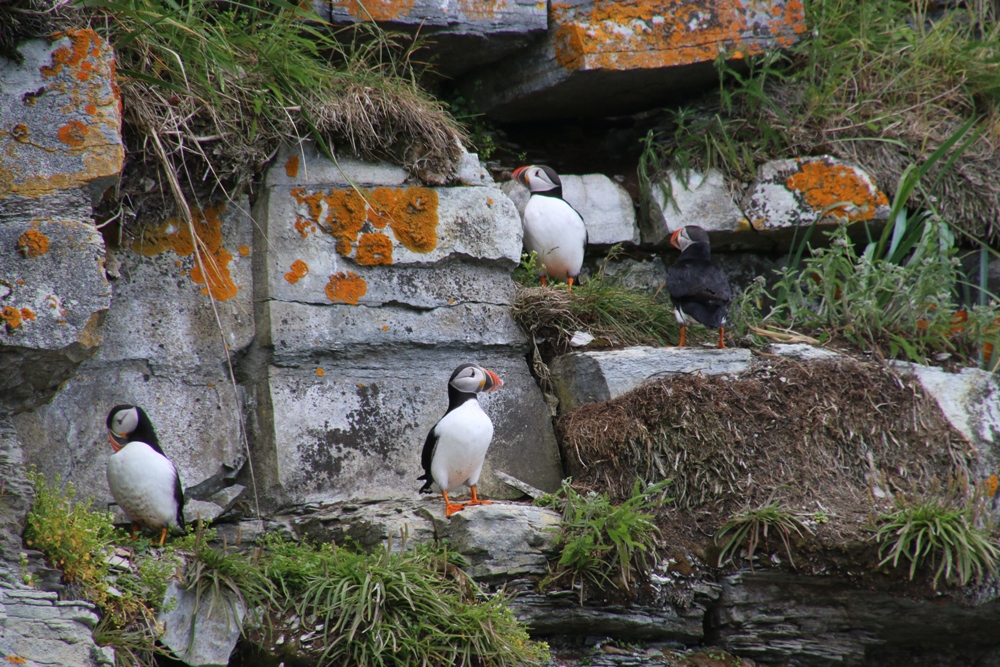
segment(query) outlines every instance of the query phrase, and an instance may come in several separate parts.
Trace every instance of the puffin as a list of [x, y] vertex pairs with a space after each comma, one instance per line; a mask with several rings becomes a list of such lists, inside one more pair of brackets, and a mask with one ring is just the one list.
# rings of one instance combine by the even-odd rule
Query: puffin
[[133, 536], [140, 527], [161, 531], [159, 545], [163, 546], [168, 529], [185, 530], [185, 524], [183, 515], [184, 495], [178, 472], [161, 448], [149, 417], [141, 407], [130, 405], [116, 405], [109, 413], [107, 421], [110, 443], [115, 452], [109, 457], [106, 473], [111, 492], [116, 502], [133, 524]]
[[[432, 484], [436, 482], [444, 497], [446, 518], [468, 506], [492, 504], [491, 501], [480, 499], [477, 493], [477, 485], [488, 448], [494, 433], [492, 421], [482, 409], [477, 398], [478, 393], [495, 391], [503, 386], [503, 382], [494, 372], [472, 363], [466, 363], [457, 367], [448, 381], [449, 404], [446, 413], [429, 432], [422, 451], [422, 466], [425, 474], [417, 479], [425, 482], [419, 493], [430, 493]], [[448, 493], [466, 485], [471, 488], [471, 500], [465, 503], [451, 503]]]
[[674, 232], [670, 238], [670, 244], [681, 251], [680, 258], [667, 270], [666, 285], [674, 306], [675, 317], [680, 325], [680, 339], [678, 347], [685, 346], [687, 326], [697, 323], [719, 331], [719, 340], [717, 348], [724, 348], [724, 326], [732, 296], [730, 285], [724, 273], [712, 263], [708, 233], [700, 226], [688, 225]]
[[588, 234], [582, 217], [563, 197], [561, 180], [554, 170], [546, 165], [519, 166], [511, 175], [515, 180], [529, 188], [531, 194], [523, 212], [524, 246], [528, 253], [537, 252], [540, 279], [543, 286], [547, 284], [547, 278], [567, 281], [570, 292], [581, 271]]

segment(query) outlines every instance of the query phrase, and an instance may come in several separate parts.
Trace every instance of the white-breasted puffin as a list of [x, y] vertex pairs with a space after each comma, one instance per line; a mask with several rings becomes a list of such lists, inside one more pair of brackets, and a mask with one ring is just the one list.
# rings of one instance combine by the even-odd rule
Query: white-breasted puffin
[[523, 212], [524, 246], [527, 252], [536, 252], [541, 282], [546, 285], [546, 277], [566, 281], [570, 289], [581, 271], [588, 234], [582, 217], [563, 197], [561, 180], [554, 170], [546, 166], [521, 166], [513, 171], [512, 177], [520, 183], [528, 187], [531, 194]]
[[[422, 451], [422, 467], [426, 473], [417, 479], [425, 481], [420, 493], [430, 493], [432, 483], [437, 483], [443, 493], [447, 518], [469, 505], [491, 504], [490, 501], [480, 499], [477, 494], [477, 486], [487, 451], [493, 436], [493, 423], [482, 409], [476, 395], [480, 392], [492, 392], [503, 386], [502, 380], [493, 372], [474, 364], [462, 364], [452, 374], [448, 383], [449, 406], [445, 414], [429, 432]], [[471, 500], [466, 503], [452, 503], [447, 494], [465, 485], [471, 488]]]
[[688, 225], [674, 232], [670, 239], [671, 245], [681, 251], [680, 257], [667, 271], [666, 285], [675, 309], [675, 317], [681, 326], [679, 347], [685, 346], [687, 325], [697, 323], [719, 331], [718, 348], [724, 348], [724, 326], [732, 296], [730, 285], [724, 273], [712, 263], [708, 233], [700, 226]]
[[161, 531], [160, 546], [163, 546], [168, 529], [173, 528], [183, 531], [185, 527], [183, 512], [184, 496], [179, 476], [175, 467], [161, 449], [151, 421], [142, 408], [131, 405], [118, 405], [111, 410], [106, 421], [112, 448], [116, 452], [108, 458], [107, 478], [112, 495], [119, 506], [133, 524], [133, 534], [139, 526]]

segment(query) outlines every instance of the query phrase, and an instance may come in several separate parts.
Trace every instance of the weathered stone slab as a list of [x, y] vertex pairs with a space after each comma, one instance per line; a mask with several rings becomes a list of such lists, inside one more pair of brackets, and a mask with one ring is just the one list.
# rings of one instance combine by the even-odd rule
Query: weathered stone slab
[[[589, 245], [611, 245], [619, 243], [639, 244], [639, 236], [634, 205], [627, 191], [613, 180], [602, 174], [560, 175], [563, 186], [563, 196], [581, 215], [587, 229]], [[516, 205], [519, 214], [523, 216], [524, 209], [530, 196], [529, 189], [515, 181], [507, 181], [500, 187]]]
[[966, 368], [957, 373], [950, 373], [940, 368], [899, 361], [895, 361], [892, 366], [901, 373], [915, 376], [925, 391], [936, 400], [943, 413], [953, 427], [963, 435], [978, 453], [973, 470], [975, 481], [982, 481], [1000, 472], [1000, 386], [994, 374], [974, 368]]
[[259, 219], [266, 219], [266, 235], [258, 250], [266, 259], [265, 289], [257, 297], [309, 303], [379, 305], [393, 301], [424, 309], [464, 302], [508, 303], [512, 295], [509, 272], [520, 260], [522, 227], [512, 202], [497, 189], [488, 187], [439, 188], [407, 187], [374, 187], [366, 195], [350, 188], [311, 186], [274, 186], [258, 205]]
[[18, 47], [23, 63], [0, 60], [0, 124], [5, 130], [0, 136], [0, 199], [17, 196], [35, 199], [66, 189], [85, 188], [95, 203], [114, 181], [123, 164], [124, 150], [120, 137], [121, 103], [114, 77], [114, 57], [110, 46], [89, 28], [59, 33], [51, 43], [43, 40], [28, 40]]
[[844, 356], [834, 351], [817, 346], [801, 343], [793, 344], [771, 344], [767, 346], [766, 351], [767, 353], [798, 361], [808, 362], [841, 360], [846, 358]]
[[712, 63], [722, 53], [728, 53], [735, 60], [792, 44], [807, 31], [802, 4], [796, 0], [767, 3], [735, 3], [724, 0], [631, 0], [623, 3], [610, 0], [575, 0], [550, 4], [548, 32], [543, 40], [491, 67], [475, 73], [465, 81], [465, 93], [493, 118], [504, 121], [580, 116], [606, 116], [652, 107], [683, 89], [702, 85], [718, 77]]
[[266, 187], [285, 185], [307, 186], [312, 185], [325, 185], [347, 187], [365, 187], [374, 185], [389, 186], [401, 186], [409, 180], [409, 174], [402, 166], [384, 162], [374, 163], [347, 156], [338, 156], [336, 162], [328, 160], [311, 140], [282, 145], [274, 161], [265, 178]]
[[[605, 276], [630, 289], [651, 296], [657, 295], [664, 300], [669, 298], [665, 285], [667, 265], [675, 262], [680, 253], [675, 252], [664, 252], [661, 257], [653, 255], [647, 259], [639, 260], [628, 258], [607, 261], [599, 259], [587, 266], [590, 275], [603, 269]], [[719, 268], [727, 277], [734, 294], [738, 294], [744, 290], [759, 276], [763, 276], [768, 284], [773, 284], [776, 278], [774, 271], [779, 261], [761, 255], [745, 253], [714, 253], [712, 257], [713, 264]]]
[[639, 346], [619, 350], [569, 353], [554, 360], [550, 366], [552, 381], [560, 401], [560, 409], [565, 412], [576, 408], [585, 403], [606, 401], [619, 396], [647, 382], [678, 374], [733, 375], [748, 370], [752, 355], [750, 349], [736, 348], [717, 349], [681, 348], [658, 348]]
[[101, 340], [103, 323], [111, 300], [111, 290], [104, 274], [104, 243], [96, 228], [81, 220], [55, 216], [0, 220], [0, 409], [21, 410], [46, 402], [83, 360], [95, 353]]
[[141, 358], [153, 369], [218, 367], [218, 383], [228, 376], [221, 373], [225, 355], [222, 336], [232, 352], [238, 352], [248, 345], [254, 334], [251, 260], [252, 228], [248, 200], [244, 198], [238, 202], [214, 205], [192, 211], [197, 235], [203, 244], [202, 262], [207, 272], [216, 310], [212, 305], [201, 269], [195, 257], [189, 229], [181, 218], [171, 218], [143, 231], [143, 236], [115, 253], [119, 276], [114, 282], [114, 295], [106, 324], [104, 338], [96, 358], [107, 363]]
[[189, 667], [225, 667], [241, 633], [242, 624], [246, 611], [242, 602], [234, 595], [223, 587], [217, 600], [211, 590], [200, 596], [195, 590], [183, 588], [174, 578], [168, 585], [158, 622], [164, 625], [165, 631], [159, 640]]
[[267, 368], [266, 388], [258, 388], [258, 403], [265, 406], [274, 427], [257, 442], [258, 480], [266, 473], [270, 499], [281, 502], [315, 502], [414, 497], [421, 483], [415, 480], [422, 472], [420, 457], [426, 435], [447, 409], [447, 379], [458, 365], [472, 360], [494, 371], [505, 381], [503, 389], [480, 398], [494, 424], [495, 432], [479, 487], [486, 497], [510, 497], [510, 490], [491, 476], [492, 469], [500, 469], [544, 490], [555, 490], [561, 478], [560, 461], [547, 409], [522, 355], [511, 349], [478, 351], [434, 348], [401, 348], [326, 365], [319, 361], [316, 368]]
[[[848, 223], [863, 235], [863, 225], [868, 223], [873, 235], [880, 233], [888, 217], [889, 202], [885, 194], [878, 189], [870, 175], [858, 167], [828, 156], [820, 156], [768, 162], [759, 168], [757, 177], [747, 191], [741, 206], [747, 218], [735, 231], [752, 236], [754, 231], [761, 232], [782, 247], [788, 247], [797, 228], [800, 236], [805, 229], [816, 222], [819, 231], [828, 230], [838, 224]], [[821, 234], [813, 233], [814, 242], [820, 240]]]
[[548, 558], [553, 555], [559, 532], [560, 515], [552, 510], [528, 505], [498, 502], [491, 505], [468, 507], [449, 518], [444, 518], [443, 500], [434, 512], [435, 525], [440, 538], [448, 541], [449, 547], [464, 555], [469, 561], [468, 573], [478, 580], [548, 574]]
[[311, 5], [325, 18], [336, 24], [348, 24], [360, 21], [374, 21], [387, 27], [417, 32], [423, 37], [430, 37], [423, 50], [435, 61], [435, 69], [450, 77], [485, 63], [492, 62], [525, 46], [534, 35], [544, 32], [547, 26], [546, 5], [535, 0], [409, 0], [402, 2], [390, 0], [365, 1], [357, 0], [314, 0]]
[[669, 247], [671, 233], [688, 225], [697, 225], [710, 232], [730, 232], [736, 229], [743, 216], [733, 200], [723, 174], [717, 170], [711, 169], [704, 174], [692, 170], [685, 177], [675, 172], [670, 172], [664, 181], [652, 184], [650, 196], [642, 222], [642, 243], [664, 248]]

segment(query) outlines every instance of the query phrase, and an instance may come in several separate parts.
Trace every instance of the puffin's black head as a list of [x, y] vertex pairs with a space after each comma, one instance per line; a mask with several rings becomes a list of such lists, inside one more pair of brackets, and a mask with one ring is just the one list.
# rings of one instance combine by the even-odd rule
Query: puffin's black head
[[109, 433], [111, 445], [116, 452], [120, 450], [130, 442], [135, 441], [145, 442], [159, 452], [159, 445], [151, 421], [143, 409], [137, 406], [124, 404], [115, 406], [109, 413], [106, 423]]
[[709, 245], [709, 237], [707, 233], [703, 228], [693, 225], [688, 225], [674, 232], [670, 238], [670, 244], [677, 249], [683, 252], [688, 246], [698, 243]]
[[474, 364], [461, 364], [453, 373], [449, 381], [449, 388], [462, 393], [470, 394], [495, 391], [503, 386], [502, 380], [493, 372]]
[[561, 191], [562, 185], [559, 177], [554, 170], [547, 166], [541, 165], [534, 165], [530, 166], [523, 166], [514, 170], [512, 177], [520, 183], [526, 186], [533, 193], [549, 193], [554, 191], [561, 196]]

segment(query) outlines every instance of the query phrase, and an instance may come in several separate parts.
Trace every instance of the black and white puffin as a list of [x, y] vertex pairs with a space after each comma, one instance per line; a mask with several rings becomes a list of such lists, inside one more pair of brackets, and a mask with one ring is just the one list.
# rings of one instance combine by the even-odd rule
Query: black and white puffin
[[[432, 484], [437, 482], [445, 501], [447, 518], [469, 505], [491, 504], [490, 501], [480, 499], [477, 494], [477, 486], [487, 451], [493, 436], [493, 423], [482, 409], [476, 395], [480, 392], [492, 392], [503, 386], [502, 380], [493, 372], [474, 364], [462, 364], [452, 374], [448, 383], [449, 406], [445, 414], [429, 432], [422, 453], [422, 467], [426, 473], [417, 479], [425, 481], [420, 493], [430, 493]], [[466, 485], [471, 488], [471, 500], [465, 503], [451, 503], [447, 493]]]
[[670, 239], [671, 245], [681, 251], [680, 258], [667, 270], [666, 285], [675, 309], [675, 316], [680, 326], [679, 348], [685, 346], [687, 326], [696, 323], [719, 331], [718, 348], [724, 348], [724, 326], [732, 296], [730, 285], [724, 273], [712, 263], [708, 233], [703, 228], [693, 225], [688, 225], [674, 232]]
[[151, 421], [142, 408], [131, 405], [118, 405], [111, 410], [107, 418], [110, 441], [115, 453], [108, 458], [107, 478], [111, 492], [117, 503], [132, 523], [134, 533], [139, 526], [161, 531], [159, 546], [163, 545], [168, 529], [185, 530], [183, 512], [184, 496], [179, 476], [175, 467], [161, 449]]
[[520, 183], [528, 187], [531, 193], [523, 214], [524, 246], [527, 252], [536, 251], [541, 283], [546, 286], [546, 277], [566, 281], [570, 289], [581, 271], [588, 234], [582, 217], [563, 197], [561, 180], [554, 170], [546, 166], [521, 166], [513, 171], [512, 177]]

